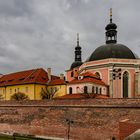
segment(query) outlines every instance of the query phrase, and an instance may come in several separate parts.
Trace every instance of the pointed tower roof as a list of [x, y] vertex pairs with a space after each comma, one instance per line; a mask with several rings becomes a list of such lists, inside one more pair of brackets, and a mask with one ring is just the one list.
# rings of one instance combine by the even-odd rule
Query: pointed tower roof
[[77, 33], [77, 46], [75, 48], [75, 60], [72, 64], [70, 69], [74, 69], [73, 68], [81, 66], [83, 64], [82, 61], [81, 52], [81, 48], [79, 44], [79, 33]]

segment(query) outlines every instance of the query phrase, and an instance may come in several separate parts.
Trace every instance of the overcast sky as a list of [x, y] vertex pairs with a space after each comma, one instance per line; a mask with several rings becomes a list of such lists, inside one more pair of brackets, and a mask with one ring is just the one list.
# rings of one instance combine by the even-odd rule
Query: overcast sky
[[140, 57], [140, 0], [0, 0], [0, 73], [4, 74], [6, 73], [29, 69], [41, 67], [45, 69], [48, 67], [51, 67], [54, 74], [64, 73], [68, 68], [69, 70], [71, 64], [74, 60], [74, 50], [76, 43], [76, 32], [80, 33], [80, 44], [82, 48], [82, 57], [83, 61], [87, 59], [94, 50], [105, 42], [104, 29], [106, 25], [109, 21], [109, 10], [112, 6], [113, 12], [113, 22], [117, 23], [118, 29], [118, 42], [126, 45]]

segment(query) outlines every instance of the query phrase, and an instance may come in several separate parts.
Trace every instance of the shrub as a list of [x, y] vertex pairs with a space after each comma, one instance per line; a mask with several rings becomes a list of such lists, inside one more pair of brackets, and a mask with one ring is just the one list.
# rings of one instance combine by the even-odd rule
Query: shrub
[[11, 100], [15, 100], [19, 101], [24, 100], [29, 100], [28, 94], [27, 96], [25, 93], [19, 92], [17, 93], [16, 93], [11, 96]]

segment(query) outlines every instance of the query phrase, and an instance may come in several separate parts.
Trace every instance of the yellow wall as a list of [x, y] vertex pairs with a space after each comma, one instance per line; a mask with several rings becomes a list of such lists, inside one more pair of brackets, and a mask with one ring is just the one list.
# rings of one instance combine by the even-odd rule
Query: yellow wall
[[53, 89], [56, 88], [58, 89], [54, 96], [54, 98], [57, 97], [62, 96], [66, 94], [66, 85], [56, 85], [52, 86], [48, 86], [48, 87], [50, 91], [52, 87]]
[[44, 88], [45, 90], [45, 85], [35, 84], [25, 84], [23, 85], [13, 85], [4, 87], [0, 87], [0, 93], [3, 97], [4, 100], [10, 100], [12, 95], [15, 93], [19, 92], [26, 93], [24, 94], [28, 95], [29, 99], [32, 100], [37, 100], [41, 99], [40, 92], [41, 94], [41, 89]]
[[0, 87], [0, 92], [1, 100], [5, 99], [5, 87]]
[[40, 95], [41, 95], [42, 87], [45, 91], [46, 85], [43, 85], [35, 84], [35, 94], [36, 92], [35, 96], [35, 100], [39, 100], [42, 99]]

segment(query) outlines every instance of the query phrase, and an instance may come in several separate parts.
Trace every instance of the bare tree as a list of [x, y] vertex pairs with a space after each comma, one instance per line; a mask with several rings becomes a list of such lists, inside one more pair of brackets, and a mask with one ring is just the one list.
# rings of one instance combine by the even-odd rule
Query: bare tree
[[56, 93], [59, 89], [56, 87], [50, 87], [50, 89], [47, 85], [44, 90], [43, 88], [41, 91], [41, 98], [44, 99], [52, 99]]
[[0, 100], [3, 100], [4, 98], [2, 94], [0, 94]]

